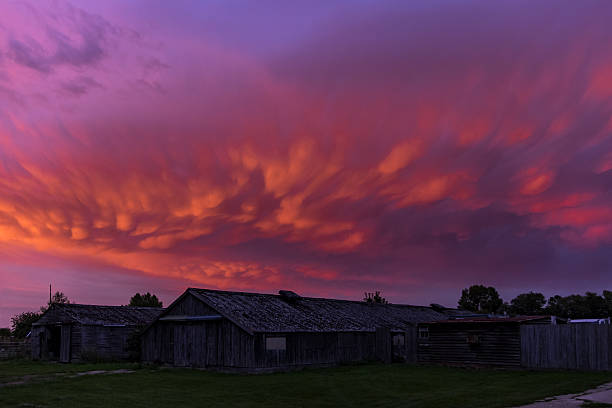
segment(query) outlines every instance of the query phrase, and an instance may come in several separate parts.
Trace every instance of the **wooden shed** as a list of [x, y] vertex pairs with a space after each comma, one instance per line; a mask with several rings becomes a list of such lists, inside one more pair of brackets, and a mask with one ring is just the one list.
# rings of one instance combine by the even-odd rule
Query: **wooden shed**
[[552, 316], [521, 316], [517, 317], [497, 318], [481, 317], [435, 321], [418, 324], [418, 331], [417, 361], [420, 363], [477, 366], [519, 367], [521, 363], [521, 325], [550, 324], [556, 324], [561, 321]]
[[393, 358], [414, 361], [416, 357], [416, 323], [446, 318], [446, 316], [427, 307], [385, 304], [368, 304], [364, 302], [302, 297], [290, 291], [280, 291], [278, 295], [210, 290], [190, 288], [164, 311], [158, 319], [145, 330], [142, 336], [142, 356], [144, 361], [179, 366], [245, 370], [253, 371], [316, 365], [329, 365], [345, 362], [381, 359], [390, 362]]
[[71, 304], [53, 304], [32, 327], [31, 339], [32, 359], [57, 360], [61, 362], [79, 361], [89, 359], [121, 360], [129, 357], [128, 343], [136, 332], [152, 322], [164, 309], [158, 308], [119, 306], [106, 306]]

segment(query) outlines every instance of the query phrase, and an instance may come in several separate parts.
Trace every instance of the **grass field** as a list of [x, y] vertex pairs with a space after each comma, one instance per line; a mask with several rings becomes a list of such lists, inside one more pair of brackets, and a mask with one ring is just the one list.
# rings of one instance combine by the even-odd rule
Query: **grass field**
[[[40, 375], [26, 384], [0, 387], [0, 406], [5, 407], [214, 407], [339, 407], [504, 407], [520, 405], [548, 396], [578, 392], [612, 380], [612, 373], [502, 371], [402, 365], [360, 365], [286, 373], [254, 375], [223, 374], [197, 370], [141, 368], [127, 364], [66, 365], [25, 362], [0, 363], [0, 384], [25, 375]], [[117, 374], [104, 374], [76, 377], [69, 376], [73, 372], [95, 370], [113, 370], [121, 368], [133, 369], [133, 373]], [[59, 376], [53, 373], [66, 373]]]
[[46, 377], [56, 374], [67, 374], [95, 370], [113, 370], [121, 368], [135, 369], [139, 366], [136, 364], [108, 363], [90, 364], [64, 364], [37, 362], [26, 360], [10, 360], [6, 361], [0, 361], [0, 384], [22, 379], [23, 377], [38, 376]]

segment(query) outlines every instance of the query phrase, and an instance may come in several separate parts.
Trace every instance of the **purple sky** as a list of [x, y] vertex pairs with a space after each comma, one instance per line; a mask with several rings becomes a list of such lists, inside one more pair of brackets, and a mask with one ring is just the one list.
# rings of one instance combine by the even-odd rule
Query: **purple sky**
[[542, 291], [546, 296], [612, 288], [612, 3], [608, 1], [304, 1], [142, 1], [10, 1], [0, 4], [0, 328], [18, 311], [35, 310], [46, 301], [49, 283], [78, 303], [125, 304], [136, 291], [154, 291], [168, 304], [187, 286], [272, 292], [288, 288], [305, 295], [360, 299], [365, 291], [381, 290], [391, 302], [455, 305], [461, 289], [475, 283], [494, 285], [506, 300], [526, 290]]

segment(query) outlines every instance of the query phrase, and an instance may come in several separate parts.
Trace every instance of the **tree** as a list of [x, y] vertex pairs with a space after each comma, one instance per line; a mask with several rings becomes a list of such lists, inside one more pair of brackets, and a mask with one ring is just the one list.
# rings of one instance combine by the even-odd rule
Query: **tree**
[[567, 301], [562, 296], [558, 295], [551, 296], [548, 301], [548, 304], [545, 309], [545, 313], [550, 315], [567, 318], [568, 314], [567, 305]]
[[541, 293], [530, 292], [521, 294], [511, 300], [510, 313], [518, 315], [539, 315], [544, 313], [544, 307], [546, 303], [546, 297]]
[[493, 313], [499, 310], [503, 305], [503, 301], [500, 297], [496, 289], [492, 287], [486, 287], [483, 285], [472, 285], [471, 287], [463, 289], [461, 297], [458, 302], [459, 309], [482, 313]]
[[556, 295], [549, 299], [548, 305], [545, 309], [545, 313], [561, 317], [577, 319], [582, 318], [602, 318], [610, 316], [612, 301], [612, 294], [608, 291], [604, 291], [602, 297], [593, 292], [586, 292], [584, 296], [576, 294], [564, 297]]
[[0, 328], [0, 338], [5, 337], [9, 337], [11, 336], [11, 332], [9, 328]]
[[24, 312], [11, 318], [12, 333], [14, 337], [21, 338], [25, 338], [27, 334], [31, 331], [32, 324], [39, 320], [41, 314], [34, 312]]
[[612, 291], [604, 290], [603, 292], [603, 296], [605, 300], [607, 311], [607, 315], [608, 317], [612, 316]]
[[153, 307], [162, 308], [162, 302], [158, 299], [156, 295], [152, 295], [152, 294], [148, 292], [142, 296], [140, 293], [137, 293], [130, 299], [129, 306], [148, 307]]
[[609, 316], [605, 297], [600, 296], [593, 292], [586, 292], [584, 298], [583, 296], [583, 301], [585, 305], [585, 309], [589, 310], [589, 316], [585, 317], [599, 318], [603, 318]]
[[47, 303], [47, 305], [40, 308], [40, 312], [43, 313], [47, 310], [54, 304], [69, 304], [71, 303], [67, 296], [62, 292], [58, 291], [56, 291], [51, 298]]
[[374, 293], [370, 292], [365, 292], [364, 295], [363, 301], [369, 304], [387, 304], [388, 302], [386, 299], [381, 296], [380, 295], [380, 291], [375, 291]]

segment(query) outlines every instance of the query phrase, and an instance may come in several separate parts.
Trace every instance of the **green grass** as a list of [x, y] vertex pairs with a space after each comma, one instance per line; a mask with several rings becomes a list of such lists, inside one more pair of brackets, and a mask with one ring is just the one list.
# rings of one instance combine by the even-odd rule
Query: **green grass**
[[[23, 385], [0, 388], [0, 406], [73, 407], [208, 407], [336, 407], [340, 406], [359, 407], [503, 407], [522, 405], [548, 396], [579, 392], [612, 380], [612, 373], [550, 371], [546, 372], [487, 370], [401, 365], [379, 365], [375, 364], [300, 371], [300, 372], [253, 375], [224, 374], [185, 369], [136, 369], [135, 373], [88, 376], [75, 378], [55, 377], [51, 380]], [[27, 371], [32, 371], [37, 363], [27, 363]], [[48, 365], [41, 364], [42, 370], [48, 370]], [[91, 369], [91, 365], [79, 367]], [[95, 370], [104, 365], [95, 365]]]
[[138, 366], [136, 364], [114, 363], [88, 364], [64, 364], [53, 362], [36, 362], [28, 360], [10, 360], [6, 361], [0, 361], [0, 384], [4, 383], [27, 376], [50, 376], [54, 374], [58, 374], [63, 373], [67, 374], [95, 370], [113, 370], [121, 368], [133, 368]]

